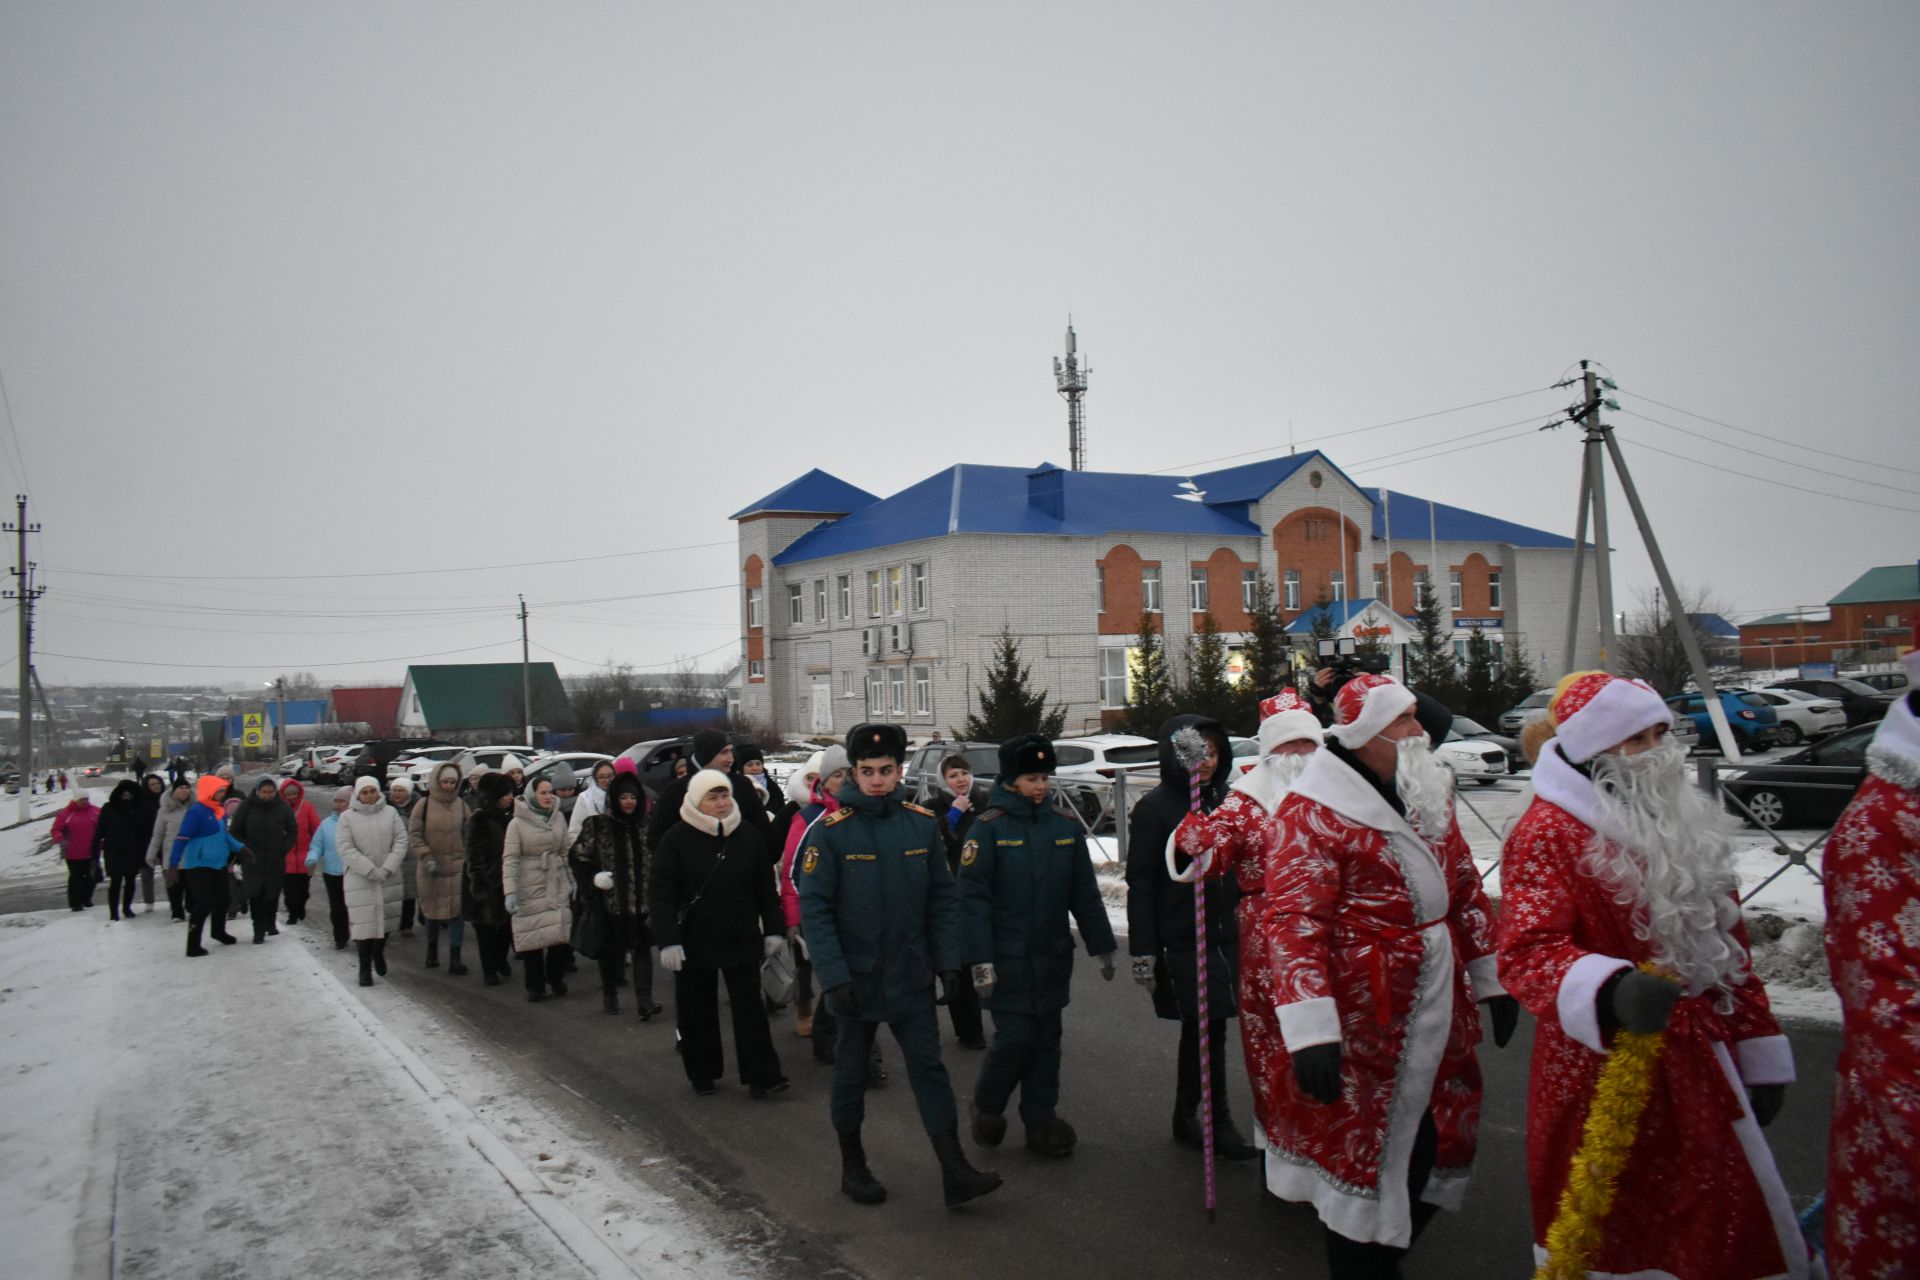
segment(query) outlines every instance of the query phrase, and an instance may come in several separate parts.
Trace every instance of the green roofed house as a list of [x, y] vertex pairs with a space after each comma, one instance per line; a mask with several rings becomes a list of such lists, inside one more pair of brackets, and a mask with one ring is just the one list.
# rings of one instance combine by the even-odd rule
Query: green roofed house
[[[518, 742], [524, 729], [522, 665], [517, 663], [410, 665], [403, 683], [397, 726], [400, 735], [475, 735]], [[536, 729], [571, 725], [571, 705], [553, 662], [535, 662], [526, 667], [533, 711], [531, 722]]]

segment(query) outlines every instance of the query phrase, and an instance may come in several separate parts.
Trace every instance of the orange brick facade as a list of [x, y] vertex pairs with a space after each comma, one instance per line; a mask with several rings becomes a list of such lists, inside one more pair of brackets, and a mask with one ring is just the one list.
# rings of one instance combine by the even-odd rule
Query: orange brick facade
[[1913, 629], [1920, 610], [1920, 600], [1833, 605], [1827, 617], [1740, 626], [1741, 666], [1754, 669], [1783, 668], [1809, 663], [1846, 662], [1855, 651], [1865, 648], [1903, 649], [1913, 644]]
[[1355, 584], [1362, 537], [1358, 524], [1334, 511], [1323, 507], [1306, 507], [1292, 512], [1275, 527], [1271, 540], [1282, 580], [1274, 585], [1282, 591], [1287, 569], [1297, 569], [1300, 574], [1300, 596], [1297, 608], [1287, 609], [1284, 593], [1280, 600], [1285, 620], [1289, 622], [1320, 599], [1332, 599], [1332, 575], [1337, 571], [1344, 573], [1347, 599], [1367, 596], [1371, 582]]
[[[746, 634], [746, 656], [751, 672], [753, 662], [765, 662], [765, 620], [772, 603], [764, 595], [765, 567], [759, 555], [748, 556], [743, 566], [743, 582], [747, 591], [762, 590], [761, 609], [761, 626], [751, 625], [749, 607], [745, 598], [741, 600], [742, 616]], [[765, 677], [747, 677], [757, 681]]]

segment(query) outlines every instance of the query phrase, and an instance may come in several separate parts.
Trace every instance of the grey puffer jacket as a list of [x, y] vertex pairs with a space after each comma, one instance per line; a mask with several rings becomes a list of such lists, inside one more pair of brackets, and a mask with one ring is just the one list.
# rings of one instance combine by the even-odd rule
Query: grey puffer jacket
[[572, 920], [570, 900], [573, 882], [567, 858], [567, 825], [557, 803], [544, 814], [523, 799], [515, 801], [512, 821], [508, 825], [502, 859], [503, 893], [515, 901], [511, 917], [515, 951], [528, 952], [569, 943]]
[[343, 885], [348, 911], [352, 940], [380, 940], [397, 927], [404, 891], [403, 868], [410, 855], [406, 826], [399, 812], [382, 799], [367, 805], [356, 799], [339, 819], [336, 829], [336, 844], [345, 868]]

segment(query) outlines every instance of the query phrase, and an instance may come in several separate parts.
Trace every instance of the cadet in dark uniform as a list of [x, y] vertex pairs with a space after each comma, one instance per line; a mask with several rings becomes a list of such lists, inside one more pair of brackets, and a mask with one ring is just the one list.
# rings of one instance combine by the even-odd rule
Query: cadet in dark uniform
[[994, 1021], [995, 1035], [974, 1092], [971, 1133], [981, 1145], [998, 1146], [1006, 1131], [1005, 1107], [1017, 1086], [1028, 1148], [1055, 1158], [1070, 1155], [1078, 1139], [1073, 1128], [1056, 1114], [1060, 1085], [1062, 1014], [1068, 1000], [1075, 942], [1067, 926], [1070, 912], [1106, 980], [1114, 978], [1116, 943], [1096, 879], [1081, 823], [1052, 807], [1049, 791], [1056, 760], [1049, 741], [1040, 735], [1026, 735], [1001, 745], [999, 774], [987, 809], [972, 825], [962, 847], [958, 874], [962, 904], [962, 955]]
[[796, 878], [804, 929], [820, 986], [838, 1021], [831, 1113], [842, 1155], [842, 1191], [859, 1204], [879, 1204], [887, 1195], [868, 1168], [861, 1140], [869, 1047], [881, 1022], [890, 1025], [903, 1053], [918, 1108], [941, 1165], [946, 1205], [953, 1206], [991, 1192], [1002, 1184], [999, 1175], [973, 1169], [959, 1144], [955, 1098], [940, 1053], [934, 990], [935, 974], [950, 991], [960, 983], [958, 900], [935, 819], [929, 811], [903, 801], [900, 784], [906, 737], [897, 726], [868, 724], [854, 728], [846, 743], [853, 777], [838, 796], [843, 808], [816, 821], [804, 836]]

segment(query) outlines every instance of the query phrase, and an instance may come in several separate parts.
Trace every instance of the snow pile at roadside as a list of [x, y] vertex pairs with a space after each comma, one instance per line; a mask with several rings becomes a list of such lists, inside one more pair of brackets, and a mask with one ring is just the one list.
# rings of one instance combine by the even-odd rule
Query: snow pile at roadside
[[[63, 911], [5, 917], [0, 942], [0, 1077], [8, 1082], [0, 1119], [0, 1237], [9, 1241], [9, 1276], [230, 1274], [259, 1276], [414, 1275], [423, 1268], [478, 1279], [740, 1275], [751, 1271], [655, 1193], [635, 1187], [589, 1147], [571, 1145], [560, 1168], [538, 1169], [384, 1025], [378, 1006], [411, 1003], [385, 986], [363, 994], [330, 976], [295, 933], [186, 961], [183, 930], [150, 913], [119, 924]], [[514, 1107], [527, 1130], [551, 1136], [561, 1128], [524, 1097]], [[489, 1088], [511, 1088], [511, 1068], [492, 1063]]]
[[21, 878], [64, 877], [64, 859], [50, 844], [50, 827], [52, 816], [67, 803], [70, 797], [63, 794], [33, 797], [33, 816], [26, 823], [0, 828], [0, 880]]

